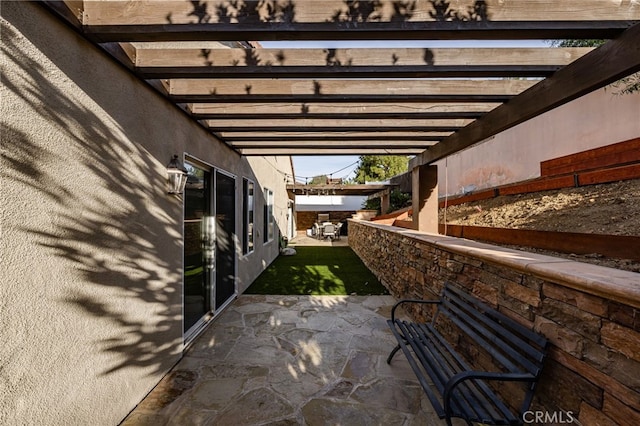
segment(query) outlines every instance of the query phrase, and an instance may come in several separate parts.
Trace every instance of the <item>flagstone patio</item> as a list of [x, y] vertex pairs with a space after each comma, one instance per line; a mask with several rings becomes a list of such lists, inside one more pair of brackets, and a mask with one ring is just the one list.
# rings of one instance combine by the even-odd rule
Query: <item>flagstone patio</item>
[[191, 346], [176, 366], [121, 424], [126, 426], [139, 425], [359, 425], [437, 425], [446, 423], [437, 418], [404, 357], [396, 356], [390, 366], [384, 361], [395, 344], [385, 321], [395, 300], [390, 296], [275, 296], [241, 295]]

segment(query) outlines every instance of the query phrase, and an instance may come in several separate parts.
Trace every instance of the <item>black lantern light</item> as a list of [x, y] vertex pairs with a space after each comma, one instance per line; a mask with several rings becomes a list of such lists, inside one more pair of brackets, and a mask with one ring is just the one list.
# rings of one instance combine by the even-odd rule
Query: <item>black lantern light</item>
[[168, 194], [183, 194], [187, 180], [187, 176], [188, 172], [181, 163], [178, 157], [178, 155], [174, 155], [167, 167], [168, 183], [169, 189]]

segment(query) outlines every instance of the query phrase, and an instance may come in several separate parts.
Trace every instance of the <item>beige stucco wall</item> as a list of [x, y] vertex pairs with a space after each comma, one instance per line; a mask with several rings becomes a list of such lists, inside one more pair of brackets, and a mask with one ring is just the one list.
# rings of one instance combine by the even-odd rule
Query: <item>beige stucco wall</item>
[[437, 162], [439, 170], [439, 196], [460, 194], [464, 186], [467, 190], [487, 188], [513, 182], [521, 181], [541, 176], [539, 162], [562, 156], [639, 137], [640, 135], [640, 93], [629, 95], [616, 95], [614, 87], [609, 87], [591, 93], [499, 134], [483, 143], [474, 146]]
[[[118, 424], [182, 355], [182, 199], [166, 194], [166, 165], [173, 154], [187, 152], [236, 176], [237, 220], [238, 236], [242, 231], [242, 176], [275, 190], [277, 226], [284, 227], [282, 201], [284, 197], [284, 178], [268, 162], [290, 173], [290, 162], [271, 158], [244, 159], [215, 140], [211, 135], [142, 82], [37, 5], [24, 2], [2, 2], [2, 81], [0, 115], [2, 130], [1, 183], [0, 310], [0, 424], [61, 425]], [[252, 257], [242, 257], [238, 238], [239, 287], [244, 289], [278, 254], [277, 243], [258, 244]], [[256, 228], [262, 230], [262, 199], [257, 197]]]
[[[256, 206], [254, 212], [256, 220], [254, 227], [255, 231], [254, 240], [254, 251], [244, 256], [240, 255], [238, 271], [238, 287], [240, 293], [244, 292], [260, 273], [272, 262], [279, 252], [279, 235], [286, 235], [287, 223], [287, 204], [288, 196], [286, 192], [286, 178], [293, 176], [292, 164], [289, 157], [271, 157], [245, 157], [250, 169], [254, 175], [260, 177], [255, 183]], [[263, 225], [262, 221], [264, 202], [264, 188], [274, 191], [273, 211], [276, 223], [276, 230], [272, 241], [264, 244]], [[241, 223], [243, 219], [239, 218], [237, 223]], [[242, 182], [238, 182], [241, 191]], [[241, 254], [241, 246], [237, 246]], [[239, 231], [240, 242], [242, 235]], [[244, 177], [252, 178], [248, 175]]]

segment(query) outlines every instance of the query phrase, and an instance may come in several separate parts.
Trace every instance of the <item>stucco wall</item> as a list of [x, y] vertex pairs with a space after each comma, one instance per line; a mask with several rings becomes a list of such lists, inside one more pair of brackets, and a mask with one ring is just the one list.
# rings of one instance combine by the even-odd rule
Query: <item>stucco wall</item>
[[[286, 194], [282, 175], [273, 165], [291, 174], [289, 159], [259, 158], [248, 161], [226, 147], [174, 106], [36, 4], [24, 2], [2, 2], [2, 84], [0, 117], [2, 124], [1, 188], [2, 240], [0, 251], [0, 424], [34, 424], [61, 425], [118, 424], [182, 355], [182, 199], [166, 194], [166, 165], [173, 154], [187, 153], [237, 176], [236, 185], [238, 236], [242, 231], [242, 176], [251, 177], [259, 187], [267, 186], [275, 192], [278, 227], [285, 227]], [[259, 244], [251, 257], [240, 257], [238, 286], [243, 290], [278, 254], [278, 243]], [[256, 229], [262, 230], [262, 197], [256, 197]]]
[[[242, 160], [247, 162], [249, 168], [245, 167], [246, 177], [254, 176], [256, 203], [254, 213], [255, 218], [254, 227], [255, 231], [254, 240], [255, 251], [239, 258], [238, 270], [238, 287], [240, 293], [244, 292], [255, 279], [279, 254], [279, 235], [287, 235], [287, 216], [288, 196], [285, 185], [285, 175], [293, 175], [292, 165], [289, 157], [247, 157]], [[264, 243], [263, 226], [264, 188], [274, 190], [274, 215], [276, 223], [276, 229], [274, 239], [268, 243]], [[238, 205], [238, 225], [243, 223], [241, 204]], [[241, 200], [242, 181], [237, 182], [240, 192], [237, 200]], [[244, 229], [239, 227], [239, 238], [241, 243], [241, 236]], [[242, 253], [240, 244], [237, 249]]]
[[[467, 240], [359, 221], [349, 221], [349, 245], [396, 298], [433, 299], [439, 295], [446, 281], [459, 286], [523, 325], [545, 336], [551, 343], [531, 410], [575, 418], [583, 425], [640, 425], [640, 274], [492, 246]], [[473, 362], [482, 363], [482, 352], [453, 335], [452, 344]], [[512, 391], [508, 384], [501, 383], [501, 389]], [[417, 318], [420, 312], [412, 312]]]
[[615, 88], [609, 87], [591, 93], [499, 134], [485, 141], [437, 162], [438, 168], [439, 196], [461, 194], [464, 187], [468, 191], [521, 181], [541, 176], [539, 162], [562, 156], [639, 137], [640, 133], [640, 93], [628, 95], [615, 95]]

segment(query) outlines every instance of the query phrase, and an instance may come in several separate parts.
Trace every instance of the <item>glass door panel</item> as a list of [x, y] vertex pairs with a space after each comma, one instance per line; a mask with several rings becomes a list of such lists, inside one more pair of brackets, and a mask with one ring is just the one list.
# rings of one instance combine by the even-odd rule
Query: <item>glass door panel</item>
[[235, 239], [236, 235], [235, 230], [236, 226], [235, 219], [236, 198], [235, 193], [235, 178], [220, 172], [216, 172], [216, 189], [215, 193], [216, 219], [216, 248], [215, 271], [215, 308], [217, 309], [226, 303], [236, 293], [235, 282], [235, 250]]
[[211, 290], [211, 269], [212, 261], [210, 257], [212, 252], [213, 236], [211, 228], [211, 172], [185, 162], [185, 167], [188, 172], [188, 182], [185, 189], [184, 198], [185, 202], [184, 219], [184, 328], [185, 334], [199, 322], [207, 312], [211, 310], [210, 296]]

